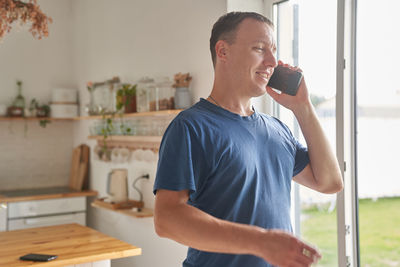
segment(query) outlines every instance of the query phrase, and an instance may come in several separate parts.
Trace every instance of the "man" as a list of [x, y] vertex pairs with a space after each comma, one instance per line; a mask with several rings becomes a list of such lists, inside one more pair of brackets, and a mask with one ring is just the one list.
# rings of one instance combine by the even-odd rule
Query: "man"
[[[276, 44], [273, 35], [273, 25], [268, 19], [258, 14], [234, 12], [222, 16], [213, 27], [210, 45], [215, 72], [214, 86], [209, 97], [201, 100], [192, 107], [180, 113], [169, 126], [162, 141], [154, 191], [156, 195], [154, 222], [157, 234], [174, 240], [190, 247], [183, 266], [249, 267], [268, 266], [309, 266], [321, 257], [317, 250], [291, 234], [290, 213], [290, 196], [291, 180], [323, 193], [335, 193], [342, 189], [342, 179], [337, 161], [322, 130], [310, 101], [305, 82], [301, 82], [296, 96], [277, 93], [266, 85], [278, 63], [275, 57]], [[299, 143], [284, 124], [270, 116], [258, 113], [251, 105], [251, 98], [261, 96], [266, 92], [281, 105], [292, 110], [300, 125], [309, 150]], [[301, 71], [297, 68], [286, 66]]]

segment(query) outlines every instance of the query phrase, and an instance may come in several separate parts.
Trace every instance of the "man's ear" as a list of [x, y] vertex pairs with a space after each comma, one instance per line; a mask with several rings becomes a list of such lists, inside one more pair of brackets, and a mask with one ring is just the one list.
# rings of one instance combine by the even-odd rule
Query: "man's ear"
[[229, 45], [226, 41], [222, 40], [218, 40], [215, 46], [216, 54], [216, 58], [221, 61], [226, 61], [228, 55], [229, 49]]

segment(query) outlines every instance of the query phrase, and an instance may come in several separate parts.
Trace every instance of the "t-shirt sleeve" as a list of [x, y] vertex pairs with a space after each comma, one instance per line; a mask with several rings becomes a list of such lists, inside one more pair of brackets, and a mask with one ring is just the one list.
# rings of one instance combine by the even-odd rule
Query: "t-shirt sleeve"
[[176, 118], [169, 126], [166, 131], [161, 142], [159, 153], [159, 158], [153, 192], [155, 195], [158, 189], [164, 189], [176, 191], [185, 190], [189, 190], [190, 194], [196, 191], [196, 181], [198, 179], [201, 160], [198, 158], [201, 154], [200, 147], [194, 139], [193, 134], [189, 129], [189, 126], [183, 121]]
[[275, 118], [280, 124], [284, 129], [288, 137], [291, 141], [295, 150], [295, 156], [294, 154], [295, 160], [295, 165], [294, 163], [293, 173], [292, 177], [293, 177], [300, 173], [309, 163], [310, 162], [308, 152], [308, 148], [299, 142], [293, 135], [291, 131], [287, 125], [279, 120]]
[[306, 147], [300, 143], [297, 139], [293, 137], [293, 140], [295, 148], [296, 148], [295, 163], [293, 171], [293, 177], [300, 173], [309, 163], [310, 160], [309, 159], [308, 151], [307, 147]]

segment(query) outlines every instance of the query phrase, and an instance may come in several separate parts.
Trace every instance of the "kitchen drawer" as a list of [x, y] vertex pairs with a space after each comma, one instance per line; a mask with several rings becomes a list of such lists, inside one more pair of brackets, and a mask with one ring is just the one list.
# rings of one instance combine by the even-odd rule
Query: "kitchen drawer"
[[8, 219], [46, 215], [65, 213], [82, 211], [86, 211], [86, 197], [75, 197], [71, 198], [50, 199], [29, 201], [8, 203]]
[[8, 220], [8, 226], [7, 228], [9, 231], [14, 230], [24, 229], [37, 227], [50, 226], [62, 224], [77, 223], [85, 226], [86, 220], [86, 212], [80, 212], [78, 213], [73, 213], [58, 215], [29, 218], [16, 219]]

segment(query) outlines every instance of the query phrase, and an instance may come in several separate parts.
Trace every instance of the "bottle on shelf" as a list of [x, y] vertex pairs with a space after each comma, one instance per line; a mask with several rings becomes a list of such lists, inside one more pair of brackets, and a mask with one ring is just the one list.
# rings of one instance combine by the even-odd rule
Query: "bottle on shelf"
[[12, 117], [23, 117], [25, 113], [24, 114], [25, 104], [25, 99], [23, 95], [22, 94], [22, 81], [18, 80], [17, 83], [17, 87], [18, 93], [12, 104], [8, 109], [8, 115]]

